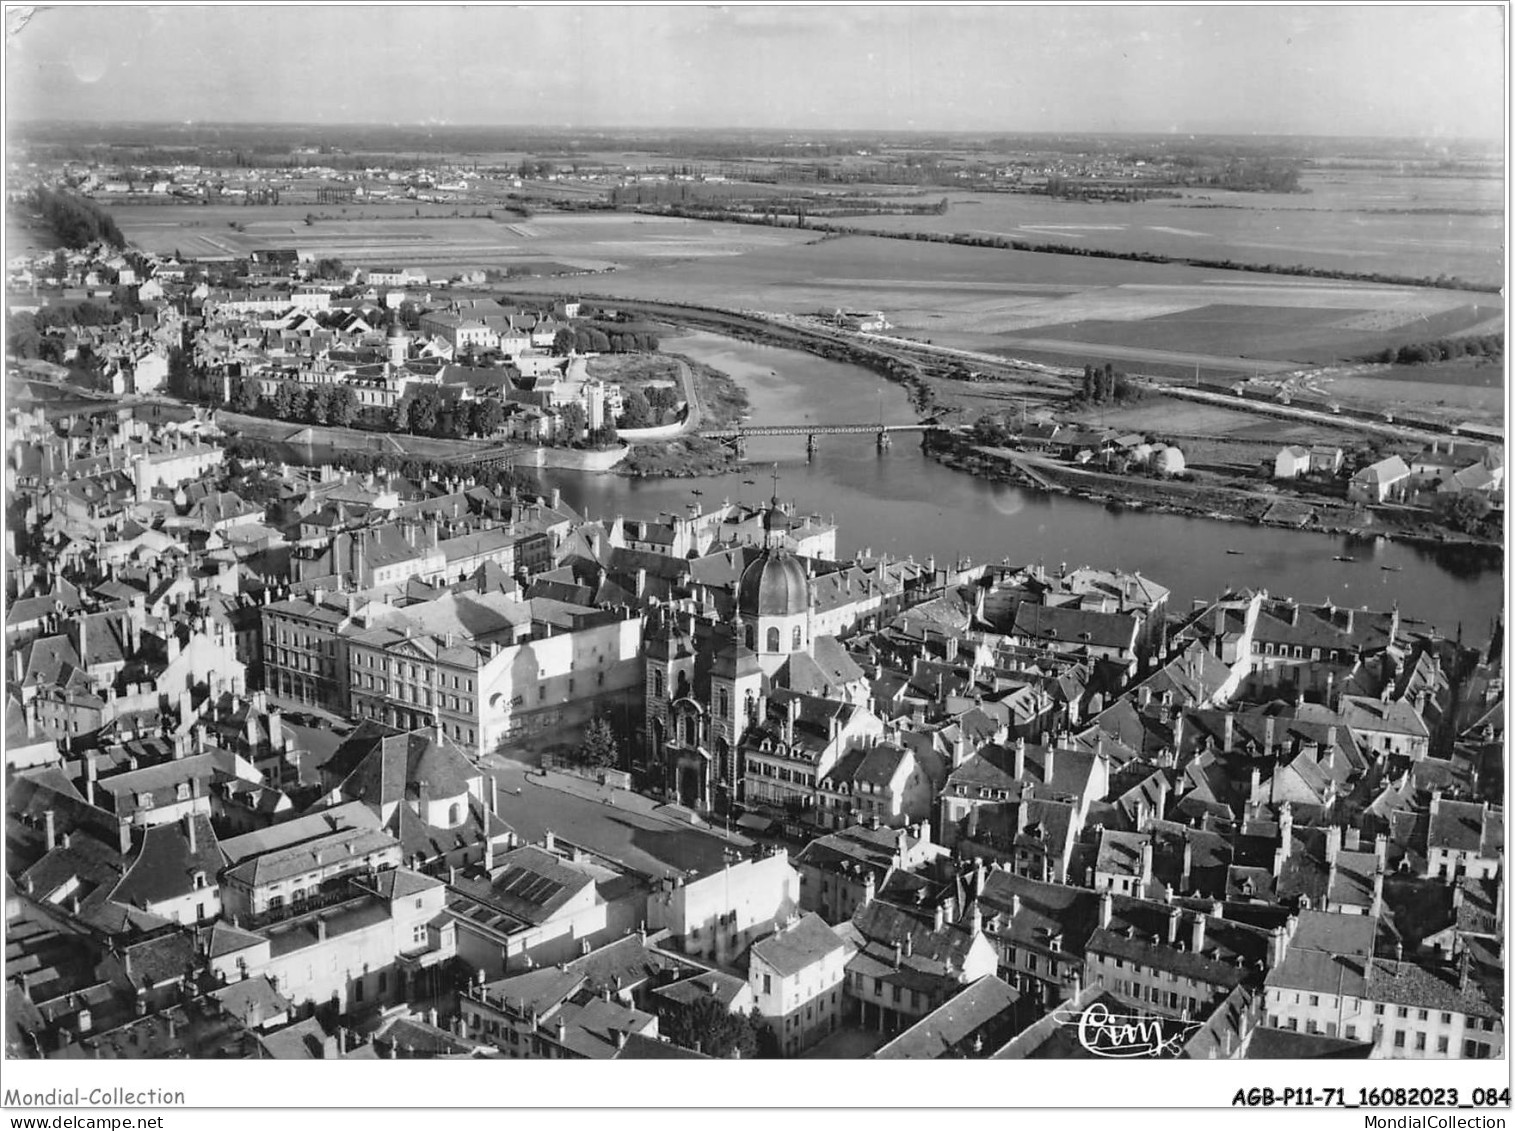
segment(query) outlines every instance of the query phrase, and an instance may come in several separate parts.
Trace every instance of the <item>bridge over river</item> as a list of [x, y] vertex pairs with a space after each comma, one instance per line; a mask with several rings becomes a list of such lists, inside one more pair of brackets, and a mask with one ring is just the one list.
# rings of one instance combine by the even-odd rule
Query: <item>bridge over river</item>
[[758, 425], [699, 429], [698, 435], [733, 445], [739, 455], [745, 455], [746, 440], [753, 437], [766, 436], [806, 436], [807, 450], [813, 453], [817, 447], [817, 436], [827, 434], [873, 434], [880, 449], [889, 448], [893, 433], [945, 431], [951, 427], [936, 420], [922, 422], [901, 424], [859, 423], [805, 423]]

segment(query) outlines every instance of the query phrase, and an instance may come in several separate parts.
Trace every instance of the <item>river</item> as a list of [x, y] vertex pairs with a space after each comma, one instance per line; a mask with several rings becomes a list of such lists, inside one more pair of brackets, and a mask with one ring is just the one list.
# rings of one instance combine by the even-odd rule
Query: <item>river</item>
[[[1211, 599], [1227, 587], [1259, 587], [1304, 601], [1387, 608], [1397, 600], [1403, 615], [1453, 635], [1461, 623], [1469, 643], [1486, 643], [1491, 622], [1503, 607], [1502, 557], [1455, 548], [1426, 548], [1399, 542], [1353, 539], [1181, 516], [1110, 510], [1099, 504], [981, 480], [926, 459], [914, 434], [904, 434], [880, 454], [871, 435], [821, 435], [815, 458], [807, 460], [804, 437], [766, 437], [749, 440], [747, 467], [740, 472], [703, 479], [644, 480], [556, 471], [540, 473], [572, 504], [596, 517], [645, 516], [728, 499], [758, 501], [772, 495], [775, 464], [780, 498], [837, 521], [842, 555], [865, 549], [944, 561], [964, 554], [974, 561], [1111, 566], [1139, 572], [1172, 590], [1171, 610], [1186, 610], [1194, 598]], [[729, 372], [749, 391], [752, 424], [864, 420], [906, 424], [916, 419], [905, 391], [861, 367], [821, 359], [801, 352], [695, 332], [665, 339], [664, 348]]]

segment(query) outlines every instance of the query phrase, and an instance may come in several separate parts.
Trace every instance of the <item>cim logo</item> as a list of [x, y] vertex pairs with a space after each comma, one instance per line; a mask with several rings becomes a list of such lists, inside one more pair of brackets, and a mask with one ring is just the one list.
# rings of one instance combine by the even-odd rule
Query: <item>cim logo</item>
[[1059, 1010], [1054, 1016], [1060, 1025], [1076, 1029], [1080, 1045], [1091, 1055], [1115, 1059], [1155, 1058], [1176, 1056], [1190, 1036], [1202, 1026], [1198, 1023], [1169, 1020], [1133, 1013], [1113, 1012], [1102, 1002], [1096, 1001], [1078, 1015], [1068, 1015]]

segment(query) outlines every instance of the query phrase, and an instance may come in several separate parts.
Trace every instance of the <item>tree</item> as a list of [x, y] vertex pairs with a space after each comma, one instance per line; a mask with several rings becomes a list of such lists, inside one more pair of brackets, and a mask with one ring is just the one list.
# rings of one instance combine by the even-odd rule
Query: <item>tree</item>
[[413, 428], [412, 415], [412, 402], [410, 396], [404, 396], [396, 402], [391, 411], [389, 424], [392, 431], [399, 432], [411, 432]]
[[563, 443], [573, 445], [579, 442], [585, 431], [587, 424], [587, 419], [584, 409], [576, 403], [570, 403], [562, 406], [559, 411]]
[[750, 1015], [732, 1012], [718, 1001], [709, 997], [699, 997], [692, 1005], [669, 1016], [662, 1034], [675, 1044], [718, 1059], [754, 1059], [758, 1055], [759, 1028]]
[[262, 397], [259, 383], [250, 377], [239, 377], [232, 383], [230, 407], [233, 411], [250, 414], [258, 411]]
[[646, 397], [653, 415], [652, 419], [654, 424], [666, 423], [665, 414], [676, 412], [680, 398], [674, 388], [669, 386], [655, 386], [647, 390]]
[[614, 731], [608, 719], [602, 715], [592, 720], [586, 730], [584, 739], [575, 752], [575, 759], [579, 765], [592, 768], [614, 768], [619, 761], [620, 754]]
[[501, 402], [492, 397], [474, 401], [471, 414], [471, 430], [474, 435], [484, 437], [494, 436], [504, 422], [504, 408]]
[[1445, 496], [1446, 502], [1437, 502], [1444, 521], [1453, 528], [1468, 533], [1475, 532], [1487, 517], [1491, 509], [1489, 501], [1481, 493], [1470, 491], [1461, 491]]
[[279, 420], [292, 420], [295, 416], [298, 408], [296, 391], [290, 382], [282, 381], [277, 384], [272, 401], [272, 414]]
[[624, 394], [620, 423], [621, 427], [634, 429], [649, 427], [652, 423], [652, 410], [647, 398], [638, 388], [632, 388]]
[[419, 434], [430, 435], [436, 430], [439, 422], [439, 398], [435, 386], [423, 385], [416, 389], [412, 402], [410, 419], [411, 431]]
[[355, 391], [351, 385], [341, 384], [332, 387], [327, 406], [327, 423], [335, 426], [346, 427], [351, 426], [360, 416], [361, 408]]
[[24, 312], [13, 316], [7, 329], [6, 348], [8, 354], [19, 359], [40, 357], [42, 337], [31, 315]]
[[304, 422], [319, 425], [328, 423], [331, 385], [320, 384], [312, 387], [306, 392], [301, 414]]
[[186, 398], [192, 395], [194, 374], [189, 355], [185, 350], [179, 347], [171, 347], [168, 356], [168, 388], [173, 395]]
[[576, 341], [576, 333], [572, 328], [564, 327], [557, 331], [554, 337], [552, 348], [552, 356], [566, 356], [575, 349]]

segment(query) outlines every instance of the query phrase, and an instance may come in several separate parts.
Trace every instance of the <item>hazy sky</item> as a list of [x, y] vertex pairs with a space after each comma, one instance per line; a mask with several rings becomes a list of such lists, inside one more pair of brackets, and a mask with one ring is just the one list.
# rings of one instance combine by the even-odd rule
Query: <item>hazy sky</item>
[[365, 6], [40, 7], [18, 32], [14, 8], [7, 8], [6, 114], [17, 119], [507, 124], [584, 127], [621, 126], [1287, 133], [1491, 137], [1503, 136], [1504, 12], [1498, 6], [886, 6]]

